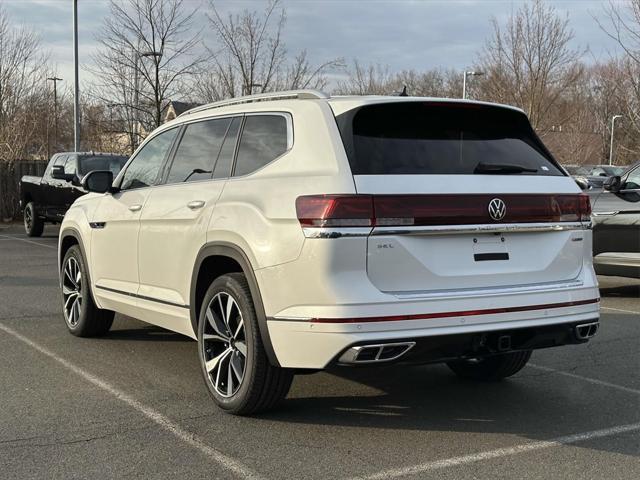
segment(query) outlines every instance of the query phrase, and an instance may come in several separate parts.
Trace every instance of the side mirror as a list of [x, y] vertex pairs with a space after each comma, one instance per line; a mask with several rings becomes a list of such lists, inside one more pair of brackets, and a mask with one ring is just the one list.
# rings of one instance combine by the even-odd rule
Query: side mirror
[[75, 175], [73, 174], [66, 174], [64, 171], [64, 166], [60, 165], [54, 165], [51, 172], [51, 176], [53, 179], [62, 180], [70, 182], [74, 179]]
[[621, 187], [621, 177], [619, 176], [611, 176], [604, 182], [603, 187], [606, 190], [614, 193], [619, 191]]
[[82, 180], [82, 187], [89, 192], [104, 193], [111, 191], [113, 180], [113, 172], [106, 170], [95, 170], [86, 174]]
[[581, 190], [589, 190], [590, 188], [589, 182], [583, 177], [574, 177], [574, 180]]

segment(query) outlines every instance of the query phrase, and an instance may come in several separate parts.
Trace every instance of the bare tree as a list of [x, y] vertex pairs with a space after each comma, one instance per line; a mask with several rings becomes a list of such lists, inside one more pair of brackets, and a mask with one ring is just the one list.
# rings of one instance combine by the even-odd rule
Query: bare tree
[[47, 56], [42, 53], [39, 38], [35, 32], [25, 27], [16, 27], [0, 4], [0, 173], [0, 220], [13, 217], [18, 211], [18, 187], [16, 179], [16, 162], [20, 159], [41, 157], [46, 150], [46, 142], [43, 133], [46, 129], [47, 97], [45, 86], [45, 79], [49, 73], [47, 69]]
[[335, 93], [362, 95], [387, 95], [401, 92], [406, 86], [408, 95], [414, 96], [435, 97], [457, 97], [462, 89], [460, 75], [454, 70], [432, 69], [421, 72], [412, 69], [390, 74], [389, 66], [373, 65], [365, 66], [355, 60], [352, 66], [347, 70], [348, 78], [339, 83]]
[[184, 0], [111, 0], [110, 16], [106, 17], [98, 38], [100, 49], [92, 58], [94, 66], [88, 69], [100, 80], [94, 87], [94, 92], [106, 104], [117, 106], [131, 137], [131, 148], [135, 148], [146, 132], [162, 124], [164, 110], [170, 98], [185, 92], [185, 82], [192, 76], [200, 72], [205, 57], [197, 52], [200, 36], [200, 31], [193, 32], [193, 21], [195, 10], [187, 12]]
[[27, 148], [39, 123], [33, 112], [34, 105], [46, 102], [46, 94], [43, 88], [47, 74], [47, 57], [41, 53], [39, 38], [35, 32], [24, 27], [14, 27], [8, 15], [0, 5], [0, 158], [11, 161], [25, 156], [30, 153]]
[[603, 18], [595, 18], [599, 26], [612, 38], [618, 43], [625, 53], [624, 58], [618, 63], [622, 68], [623, 74], [617, 77], [617, 90], [622, 95], [616, 95], [623, 100], [617, 107], [615, 114], [624, 114], [622, 129], [616, 128], [616, 137], [624, 139], [624, 143], [618, 140], [616, 149], [621, 149], [623, 156], [630, 160], [640, 152], [640, 141], [637, 140], [640, 133], [640, 0], [628, 0], [623, 2], [609, 2]]
[[218, 42], [209, 48], [212, 60], [210, 72], [196, 84], [200, 100], [211, 101], [255, 93], [303, 88], [324, 88], [327, 84], [325, 73], [330, 69], [343, 67], [343, 60], [337, 59], [328, 61], [316, 66], [310, 63], [306, 51], [302, 51], [292, 58], [289, 58], [282, 36], [286, 21], [286, 13], [279, 0], [269, 0], [264, 12], [244, 10], [242, 13], [223, 16], [217, 8], [215, 0], [209, 0], [210, 11], [208, 15], [209, 22]]
[[482, 96], [487, 99], [515, 105], [523, 108], [536, 128], [544, 127], [550, 113], [562, 97], [564, 91], [577, 82], [582, 74], [582, 67], [579, 60], [583, 52], [570, 47], [573, 36], [568, 17], [561, 18], [552, 7], [540, 0], [533, 0], [525, 4], [509, 17], [503, 27], [496, 18], [492, 18], [493, 36], [487, 41], [481, 56], [479, 68], [487, 73], [480, 82]]

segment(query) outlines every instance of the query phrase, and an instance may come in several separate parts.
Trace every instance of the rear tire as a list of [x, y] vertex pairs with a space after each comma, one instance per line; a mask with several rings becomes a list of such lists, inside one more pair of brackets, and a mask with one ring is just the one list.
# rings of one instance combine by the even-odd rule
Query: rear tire
[[446, 364], [455, 374], [462, 378], [481, 381], [497, 381], [513, 375], [521, 370], [527, 363], [531, 357], [532, 351], [525, 351], [513, 352], [490, 356], [469, 360], [460, 360], [449, 362]]
[[38, 217], [35, 206], [34, 202], [29, 202], [25, 207], [23, 212], [24, 220], [24, 224], [26, 235], [30, 237], [39, 237], [42, 235], [44, 227], [44, 222], [42, 218]]
[[253, 301], [246, 278], [242, 273], [231, 273], [215, 279], [207, 290], [201, 306], [198, 329], [198, 350], [201, 367], [205, 383], [211, 396], [219, 407], [228, 413], [236, 415], [249, 415], [272, 409], [286, 397], [293, 379], [293, 371], [271, 365], [267, 357], [261, 337]]
[[95, 305], [90, 291], [89, 278], [83, 256], [79, 246], [74, 245], [66, 252], [62, 264], [61, 278], [62, 286], [62, 302], [64, 319], [68, 329], [73, 335], [81, 337], [90, 337], [101, 336], [107, 333], [112, 325], [115, 313], [109, 310], [100, 309]]

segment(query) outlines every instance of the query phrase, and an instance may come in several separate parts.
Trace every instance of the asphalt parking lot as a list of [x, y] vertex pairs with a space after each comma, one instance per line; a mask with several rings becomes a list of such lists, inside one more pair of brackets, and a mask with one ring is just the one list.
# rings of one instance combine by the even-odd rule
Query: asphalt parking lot
[[237, 418], [219, 412], [210, 400], [200, 375], [195, 341], [118, 315], [110, 335], [100, 339], [79, 339], [67, 334], [60, 310], [57, 284], [55, 228], [48, 226], [42, 239], [27, 239], [18, 225], [0, 227], [0, 479], [51, 478], [261, 478], [350, 479], [423, 478], [640, 479], [640, 281], [603, 276], [601, 331], [589, 344], [534, 352], [531, 365], [507, 381], [487, 385], [461, 381], [442, 366], [402, 368], [350, 369], [297, 377], [287, 400], [279, 410], [256, 418]]

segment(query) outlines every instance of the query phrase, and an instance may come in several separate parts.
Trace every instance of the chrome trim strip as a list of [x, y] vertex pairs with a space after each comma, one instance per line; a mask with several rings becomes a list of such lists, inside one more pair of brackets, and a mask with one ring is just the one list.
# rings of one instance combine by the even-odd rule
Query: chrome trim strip
[[316, 227], [303, 227], [303, 233], [306, 238], [331, 238], [358, 237], [365, 237], [371, 234], [372, 230], [372, 227], [340, 227], [336, 228]]
[[586, 230], [591, 228], [591, 223], [573, 222], [560, 222], [558, 223], [533, 223], [527, 224], [523, 223], [509, 224], [487, 224], [428, 226], [388, 227], [374, 227], [371, 233], [372, 236], [391, 235], [431, 235], [489, 233], [521, 233], [540, 232], [561, 231]]
[[462, 297], [468, 298], [475, 297], [492, 297], [496, 296], [524, 294], [536, 292], [555, 292], [579, 288], [584, 286], [584, 282], [580, 280], [571, 281], [544, 283], [528, 285], [520, 285], [505, 287], [496, 287], [474, 288], [449, 290], [431, 291], [383, 291], [383, 293], [390, 294], [401, 300], [430, 299], [450, 299]]
[[96, 284], [95, 287], [102, 290], [130, 297], [149, 301], [167, 305], [172, 306], [188, 309], [190, 308], [189, 305], [184, 305], [151, 297], [132, 293], [99, 285]]

